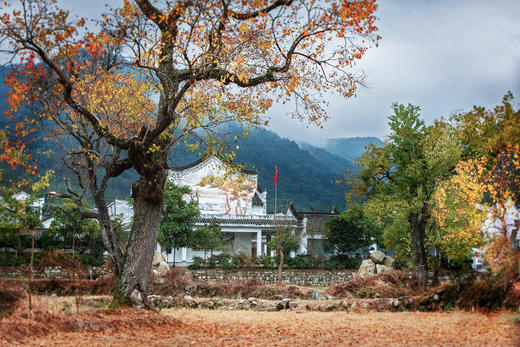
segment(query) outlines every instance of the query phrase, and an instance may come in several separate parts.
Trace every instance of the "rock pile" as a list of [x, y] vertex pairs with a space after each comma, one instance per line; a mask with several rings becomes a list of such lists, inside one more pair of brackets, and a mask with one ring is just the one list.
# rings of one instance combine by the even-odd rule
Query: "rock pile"
[[322, 312], [335, 311], [360, 312], [379, 311], [393, 311], [406, 310], [406, 307], [412, 307], [414, 302], [413, 298], [402, 303], [403, 298], [397, 299], [384, 298], [378, 299], [360, 299], [318, 300], [307, 300], [291, 299], [285, 298], [281, 300], [265, 300], [252, 297], [245, 299], [203, 298], [199, 297], [195, 298], [188, 295], [175, 297], [167, 296], [149, 295], [148, 298], [152, 304], [157, 308], [165, 308], [180, 307], [219, 310], [248, 310], [272, 312], [285, 310], [290, 311], [318, 311]]
[[370, 259], [363, 260], [358, 271], [358, 275], [363, 278], [371, 276], [388, 271], [393, 269], [394, 259], [390, 256], [386, 256], [382, 251], [376, 251], [370, 254]]
[[154, 275], [159, 276], [166, 273], [166, 272], [170, 271], [170, 268], [161, 252], [157, 251], [155, 251], [152, 264], [152, 271]]

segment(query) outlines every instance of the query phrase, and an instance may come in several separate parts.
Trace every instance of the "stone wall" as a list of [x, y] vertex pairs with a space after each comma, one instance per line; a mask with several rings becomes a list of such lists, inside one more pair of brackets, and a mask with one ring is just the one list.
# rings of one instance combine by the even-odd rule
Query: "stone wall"
[[[33, 272], [33, 278], [38, 279], [51, 279], [49, 278], [66, 279], [77, 278], [78, 274], [76, 269], [65, 267], [59, 266], [47, 266], [43, 267], [39, 266], [35, 266]], [[7, 266], [5, 267], [0, 267], [0, 278], [19, 279], [28, 277], [28, 266]], [[109, 277], [111, 274], [107, 264], [102, 266], [97, 266], [84, 269], [81, 274], [83, 278], [90, 279], [99, 279]]]
[[[205, 269], [201, 270], [193, 270], [191, 273], [193, 278], [213, 282], [230, 282], [239, 281], [258, 280], [265, 283], [271, 284], [277, 282], [278, 276], [277, 270], [238, 270]], [[304, 286], [321, 286], [325, 287], [335, 283], [348, 281], [352, 276], [354, 271], [350, 270], [326, 271], [328, 270], [287, 270], [282, 273], [283, 283]]]

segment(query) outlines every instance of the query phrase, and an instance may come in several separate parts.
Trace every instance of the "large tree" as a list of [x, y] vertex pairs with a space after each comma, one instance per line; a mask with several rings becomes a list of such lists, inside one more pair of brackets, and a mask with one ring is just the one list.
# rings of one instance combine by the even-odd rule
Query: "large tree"
[[[1, 16], [0, 37], [2, 49], [20, 63], [7, 80], [13, 91], [8, 97], [13, 113], [22, 103], [42, 101], [42, 116], [48, 117], [59, 112], [72, 112], [88, 123], [94, 132], [115, 148], [128, 155], [105, 169], [116, 176], [129, 167], [135, 169], [140, 177], [132, 186], [135, 215], [125, 254], [120, 259], [121, 272], [114, 293], [115, 302], [128, 303], [135, 290], [145, 301], [152, 259], [161, 217], [169, 149], [185, 135], [200, 127], [207, 128], [228, 119], [250, 124], [260, 124], [259, 116], [276, 101], [293, 101], [295, 106], [292, 115], [316, 124], [327, 118], [319, 92], [334, 90], [347, 97], [352, 96], [361, 77], [350, 68], [363, 54], [376, 29], [374, 22], [375, 0], [314, 2], [310, 0], [236, 1], [153, 1], [145, 0], [125, 1], [122, 8], [114, 9], [100, 18], [99, 31], [92, 33], [85, 28], [85, 20], [72, 18], [52, 0], [23, 0], [11, 11], [6, 5]], [[102, 97], [114, 101], [136, 97], [120, 88], [129, 78], [146, 83], [148, 96], [156, 96], [157, 103], [151, 113], [137, 116], [136, 133], [113, 123], [90, 97], [89, 87], [115, 81]], [[115, 48], [117, 52], [109, 69], [99, 69], [107, 51]], [[115, 120], [125, 120], [131, 115], [120, 112]], [[31, 124], [17, 124], [18, 134]], [[114, 242], [114, 238], [104, 234], [104, 242]], [[88, 59], [79, 59], [83, 52], [88, 52]], [[118, 248], [107, 243], [108, 252]], [[101, 232], [114, 233], [108, 227]], [[117, 79], [122, 74], [125, 82]]]
[[[513, 106], [513, 96], [510, 92], [505, 95], [501, 104], [492, 109], [487, 109], [483, 107], [476, 107], [471, 111], [455, 117], [466, 148], [465, 156], [459, 165], [459, 176], [469, 177], [457, 185], [457, 189], [469, 206], [468, 213], [483, 215], [490, 223], [485, 224], [484, 236], [487, 243], [485, 255], [491, 269], [497, 273], [502, 272], [511, 278], [520, 275], [520, 249], [517, 242], [520, 225], [518, 225], [519, 216], [512, 213], [514, 207], [520, 200], [520, 110], [515, 110]], [[479, 205], [473, 203], [475, 192], [477, 196]], [[480, 228], [468, 236], [480, 233]]]
[[396, 247], [400, 255], [412, 254], [415, 274], [421, 286], [427, 286], [427, 233], [435, 224], [432, 217], [432, 198], [438, 182], [450, 176], [456, 165], [459, 156], [458, 147], [450, 148], [450, 141], [441, 141], [439, 134], [443, 133], [444, 125], [440, 123], [426, 127], [419, 114], [420, 108], [413, 105], [406, 106], [394, 104], [394, 114], [389, 117], [389, 124], [391, 131], [384, 147], [372, 147], [359, 158], [360, 170], [359, 174], [360, 184], [355, 188], [360, 195], [365, 195], [368, 199], [365, 208], [367, 212], [377, 217], [383, 228], [385, 241], [388, 246]]

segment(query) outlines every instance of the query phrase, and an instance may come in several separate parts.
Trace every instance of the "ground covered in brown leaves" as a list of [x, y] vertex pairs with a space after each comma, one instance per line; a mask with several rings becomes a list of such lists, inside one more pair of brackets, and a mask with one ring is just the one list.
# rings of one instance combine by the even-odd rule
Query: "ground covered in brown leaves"
[[463, 312], [441, 313], [406, 312], [396, 313], [384, 312], [380, 313], [310, 312], [299, 313], [288, 311], [273, 312], [204, 310], [198, 309], [164, 309], [160, 314], [132, 309], [125, 309], [110, 313], [102, 309], [84, 307], [80, 313], [57, 311], [37, 314], [33, 317], [17, 314], [0, 320], [0, 346], [20, 345], [87, 346], [171, 346], [191, 344], [212, 346], [265, 345], [329, 345], [400, 346], [404, 345], [439, 346], [463, 345], [520, 346], [520, 327], [516, 321], [518, 315], [503, 313], [489, 315]]

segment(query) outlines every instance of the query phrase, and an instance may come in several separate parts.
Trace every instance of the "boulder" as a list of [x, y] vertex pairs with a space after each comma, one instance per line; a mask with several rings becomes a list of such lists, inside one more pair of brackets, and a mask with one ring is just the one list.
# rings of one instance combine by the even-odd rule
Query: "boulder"
[[152, 265], [153, 266], [157, 266], [162, 262], [166, 263], [166, 260], [161, 252], [155, 250]]
[[191, 296], [187, 295], [185, 296], [184, 297], [184, 302], [186, 307], [195, 308], [199, 305], [198, 304]]
[[393, 268], [394, 266], [394, 258], [390, 256], [386, 256], [384, 260], [383, 265], [387, 266], [388, 267]]
[[301, 309], [300, 302], [299, 300], [293, 300], [295, 301], [290, 301], [289, 304], [289, 308], [293, 310]]
[[365, 259], [367, 260], [363, 260], [358, 271], [359, 276], [363, 277], [361, 278], [372, 276], [376, 274], [376, 267], [374, 263], [371, 259]]
[[378, 264], [376, 266], [376, 272], [377, 274], [385, 272], [392, 270], [392, 268], [384, 265]]
[[335, 302], [331, 301], [327, 301], [322, 303], [321, 303], [318, 308], [319, 310], [323, 312], [332, 311], [336, 310], [339, 306], [339, 304]]
[[384, 261], [386, 256], [383, 252], [379, 251], [375, 251], [370, 254], [370, 259], [376, 264], [383, 264]]
[[311, 299], [314, 300], [324, 300], [326, 299], [324, 295], [318, 290], [312, 290], [311, 295]]
[[280, 310], [288, 309], [289, 307], [290, 299], [282, 299], [277, 305], [277, 309]]
[[160, 262], [157, 267], [156, 271], [158, 275], [161, 275], [171, 270], [170, 269], [169, 265], [165, 262]]

